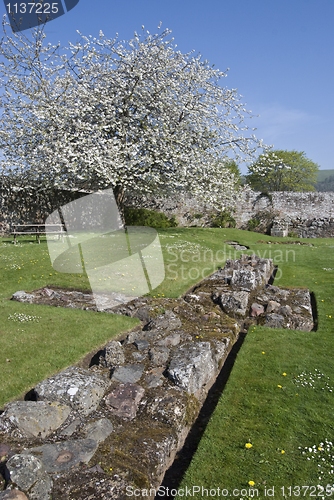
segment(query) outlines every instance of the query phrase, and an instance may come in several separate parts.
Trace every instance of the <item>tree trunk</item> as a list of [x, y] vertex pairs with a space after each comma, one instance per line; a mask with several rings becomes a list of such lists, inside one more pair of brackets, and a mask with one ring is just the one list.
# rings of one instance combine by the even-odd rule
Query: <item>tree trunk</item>
[[118, 208], [122, 223], [125, 225], [125, 221], [124, 206], [125, 193], [124, 186], [119, 184], [115, 186], [114, 190], [114, 194], [116, 202]]

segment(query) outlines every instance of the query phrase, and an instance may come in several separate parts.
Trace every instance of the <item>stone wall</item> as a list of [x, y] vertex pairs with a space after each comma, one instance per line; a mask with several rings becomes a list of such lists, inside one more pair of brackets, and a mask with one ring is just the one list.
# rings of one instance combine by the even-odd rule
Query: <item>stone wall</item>
[[304, 220], [328, 218], [334, 218], [334, 193], [330, 192], [323, 193], [317, 192], [272, 192], [268, 197], [262, 194], [246, 188], [243, 192], [237, 207], [237, 216], [239, 223], [243, 224], [255, 216], [257, 212], [271, 209], [293, 220]]
[[56, 208], [92, 192], [81, 190], [62, 190], [54, 188], [47, 193], [42, 190], [31, 192], [28, 187], [21, 187], [18, 189], [0, 184], [0, 230], [8, 231], [15, 224], [44, 223], [47, 218]]
[[[209, 205], [204, 203], [192, 196], [187, 195], [183, 193], [178, 194], [167, 198], [160, 197], [136, 196], [131, 194], [127, 194], [125, 204], [130, 207], [137, 208], [145, 208], [151, 210], [162, 212], [168, 217], [175, 216], [179, 227], [188, 227], [192, 225], [196, 225], [206, 227], [211, 225], [211, 214], [217, 212]], [[197, 215], [201, 215], [201, 218], [195, 217]]]
[[[237, 228], [246, 229], [248, 221], [256, 217], [259, 213], [270, 212], [272, 217], [286, 221], [289, 225], [289, 231], [295, 232], [298, 237], [334, 237], [334, 192], [274, 192], [267, 194], [254, 191], [248, 188], [244, 188], [240, 195], [236, 205], [236, 209], [233, 215], [237, 223]], [[207, 227], [211, 225], [211, 216], [217, 212], [214, 208], [202, 203], [193, 196], [181, 194], [169, 198], [139, 197], [128, 195], [126, 203], [130, 206], [146, 208], [159, 211], [170, 217], [175, 215], [179, 226], [183, 227], [192, 226]]]
[[[237, 228], [248, 229], [248, 221], [260, 214], [270, 213], [271, 217], [288, 223], [290, 231], [295, 232], [298, 237], [334, 237], [334, 192], [274, 192], [267, 194], [254, 191], [248, 188], [244, 188], [237, 201], [234, 216], [237, 223]], [[142, 208], [163, 212], [168, 217], [176, 216], [177, 223], [181, 227], [197, 226], [202, 227], [210, 227], [212, 222], [212, 215], [216, 215], [217, 211], [211, 206], [202, 202], [194, 197], [181, 193], [167, 198], [138, 196], [127, 194], [126, 205], [131, 207]], [[72, 193], [68, 192], [54, 193], [44, 204], [42, 210], [38, 210], [38, 206], [33, 202], [27, 210], [18, 194], [10, 199], [10, 204], [6, 203], [0, 192], [0, 221], [4, 226], [8, 223], [35, 222], [40, 219], [45, 220], [46, 216], [53, 211], [56, 206], [64, 204], [88, 193], [83, 191]]]

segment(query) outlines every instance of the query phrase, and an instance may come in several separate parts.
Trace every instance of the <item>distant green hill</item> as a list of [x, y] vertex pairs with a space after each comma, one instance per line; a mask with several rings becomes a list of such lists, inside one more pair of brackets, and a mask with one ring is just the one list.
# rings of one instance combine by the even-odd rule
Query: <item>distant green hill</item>
[[318, 173], [318, 182], [322, 182], [326, 180], [325, 179], [330, 177], [333, 176], [334, 176], [334, 169], [329, 169], [327, 170], [319, 170]]
[[334, 191], [334, 169], [331, 169], [327, 170], [319, 170], [318, 173], [318, 181], [315, 187], [317, 191]]

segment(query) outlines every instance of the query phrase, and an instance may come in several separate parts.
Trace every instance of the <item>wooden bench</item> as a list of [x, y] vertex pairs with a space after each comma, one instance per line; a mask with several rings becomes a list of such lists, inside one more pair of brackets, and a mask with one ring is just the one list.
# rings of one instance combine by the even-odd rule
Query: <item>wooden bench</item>
[[[45, 224], [19, 224], [14, 227], [14, 231], [8, 234], [14, 236], [14, 244], [16, 244], [16, 240], [17, 236], [22, 235], [36, 235], [36, 241], [40, 242], [40, 235], [46, 235]], [[59, 240], [61, 236], [63, 243], [63, 237], [65, 233], [64, 229], [62, 224], [47, 224], [48, 229], [46, 234], [58, 234]], [[54, 229], [49, 230], [49, 228], [56, 228]], [[18, 230], [22, 228], [24, 230]]]

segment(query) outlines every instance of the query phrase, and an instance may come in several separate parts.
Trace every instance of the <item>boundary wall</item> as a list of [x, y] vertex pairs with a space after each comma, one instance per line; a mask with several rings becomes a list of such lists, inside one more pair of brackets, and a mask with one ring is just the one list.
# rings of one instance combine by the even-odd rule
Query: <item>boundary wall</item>
[[[263, 216], [269, 220], [271, 225], [287, 223], [289, 230], [299, 237], [334, 237], [334, 192], [282, 192], [260, 193], [245, 186], [238, 197], [233, 214], [237, 224], [236, 228], [247, 229], [249, 220], [254, 218]], [[195, 198], [182, 192], [168, 197], [139, 196], [127, 192], [125, 205], [137, 208], [145, 208], [161, 212], [170, 217], [175, 216], [180, 227], [198, 226], [203, 227], [211, 227], [212, 215], [217, 215], [217, 210]], [[9, 197], [2, 196], [0, 191], [0, 226], [5, 229], [9, 224], [30, 223], [42, 222], [54, 209], [77, 198], [89, 193], [85, 191], [69, 192], [59, 192], [55, 190], [49, 198], [43, 202], [37, 197], [31, 200], [27, 199], [24, 193], [14, 193]]]

